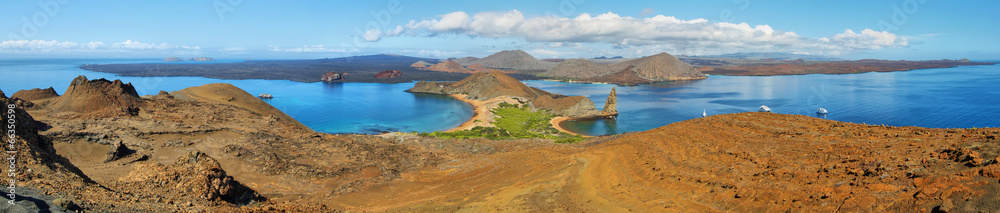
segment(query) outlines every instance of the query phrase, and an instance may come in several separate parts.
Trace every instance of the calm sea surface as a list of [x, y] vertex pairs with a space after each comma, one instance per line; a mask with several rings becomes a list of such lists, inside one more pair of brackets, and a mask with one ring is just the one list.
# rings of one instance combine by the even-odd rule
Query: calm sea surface
[[[858, 123], [945, 128], [1000, 127], [1000, 65], [920, 70], [901, 72], [830, 75], [773, 76], [769, 77], [710, 76], [707, 80], [655, 84], [631, 87], [617, 87], [619, 118], [613, 119], [568, 121], [562, 125], [569, 130], [590, 135], [599, 135], [648, 130], [675, 122], [701, 117], [703, 110], [709, 115], [753, 111], [765, 104], [776, 113], [797, 114], [821, 117], [815, 113], [817, 108], [826, 108], [830, 113], [821, 118]], [[451, 129], [472, 117], [471, 107], [464, 103], [444, 96], [405, 93], [414, 83], [390, 84], [358, 83], [306, 83], [278, 80], [224, 80], [195, 77], [124, 77], [78, 69], [77, 65], [91, 63], [161, 63], [161, 59], [0, 59], [0, 89], [9, 95], [21, 89], [53, 87], [61, 95], [72, 79], [81, 74], [91, 78], [119, 79], [133, 83], [140, 95], [157, 94], [160, 90], [171, 91], [212, 83], [230, 83], [253, 94], [270, 93], [276, 97], [268, 102], [316, 131], [331, 133], [356, 133], [369, 134], [387, 131], [422, 132]], [[590, 97], [600, 109], [613, 85], [568, 83], [545, 81], [525, 81], [528, 85], [552, 92], [568, 95], [582, 95]], [[187, 62], [192, 63], [224, 63], [238, 60], [221, 60], [214, 62]]]
[[[701, 117], [703, 111], [710, 115], [755, 111], [763, 104], [776, 113], [807, 115], [845, 122], [942, 128], [1000, 127], [1000, 66], [993, 65], [919, 70], [901, 72], [871, 73], [836, 75], [809, 75], [760, 77], [740, 76], [710, 76], [705, 80], [656, 84], [632, 87], [617, 87], [618, 109], [620, 114], [617, 119], [583, 120], [564, 122], [563, 127], [571, 131], [591, 135], [599, 135], [648, 130], [671, 123]], [[528, 81], [528, 85], [551, 92], [569, 95], [584, 95], [592, 99], [600, 110], [614, 85], [568, 83], [545, 81]], [[822, 107], [830, 112], [825, 116], [816, 115], [816, 110]]]

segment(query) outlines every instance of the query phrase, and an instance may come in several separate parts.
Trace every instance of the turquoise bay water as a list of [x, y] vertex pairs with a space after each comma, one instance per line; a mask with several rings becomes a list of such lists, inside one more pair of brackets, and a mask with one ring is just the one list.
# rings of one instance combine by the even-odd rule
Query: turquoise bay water
[[389, 131], [416, 132], [425, 132], [450, 129], [458, 126], [472, 117], [473, 113], [470, 105], [446, 96], [407, 93], [403, 91], [412, 87], [414, 83], [390, 84], [362, 83], [305, 83], [281, 80], [225, 80], [196, 77], [124, 77], [78, 69], [77, 65], [91, 63], [161, 63], [161, 59], [124, 59], [118, 60], [96, 59], [0, 59], [0, 89], [9, 96], [18, 90], [53, 87], [61, 95], [68, 87], [73, 78], [79, 75], [85, 75], [90, 79], [119, 79], [133, 84], [140, 95], [156, 95], [160, 90], [175, 91], [190, 87], [213, 83], [227, 83], [232, 84], [254, 95], [266, 92], [276, 97], [265, 101], [316, 131], [331, 133], [348, 133], [375, 134]]
[[[858, 123], [945, 128], [1000, 127], [1000, 65], [919, 70], [902, 72], [870, 73], [838, 75], [808, 75], [757, 77], [735, 76], [710, 76], [707, 80], [665, 83], [631, 87], [617, 87], [618, 109], [620, 114], [617, 119], [581, 120], [564, 122], [563, 127], [571, 131], [589, 135], [601, 135], [653, 129], [670, 123], [701, 117], [703, 110], [709, 115], [755, 111], [762, 105], [766, 105], [775, 113], [808, 115], [834, 120]], [[612, 85], [596, 84], [580, 84], [545, 81], [528, 81], [528, 85], [551, 92], [569, 95], [584, 95], [592, 99], [599, 108], [603, 106]], [[820, 116], [815, 113], [820, 106], [830, 112], [825, 116]]]
[[[920, 70], [901, 72], [830, 75], [773, 76], [769, 77], [711, 76], [707, 80], [663, 83], [631, 87], [617, 87], [619, 118], [612, 119], [567, 121], [562, 126], [572, 131], [590, 135], [599, 135], [648, 130], [675, 122], [701, 117], [702, 109], [710, 115], [755, 111], [761, 105], [768, 105], [773, 112], [814, 116], [817, 108], [826, 108], [830, 113], [823, 118], [847, 122], [941, 128], [1000, 127], [1000, 76], [1000, 65]], [[405, 93], [414, 83], [392, 84], [354, 83], [306, 83], [278, 80], [224, 80], [195, 77], [124, 77], [78, 69], [77, 65], [91, 63], [161, 63], [161, 59], [0, 59], [0, 89], [9, 95], [21, 89], [53, 87], [61, 95], [76, 75], [85, 75], [89, 78], [119, 79], [133, 83], [140, 95], [157, 94], [160, 90], [171, 91], [212, 83], [230, 83], [252, 94], [269, 93], [277, 97], [266, 101], [316, 131], [331, 133], [350, 133], [373, 134], [387, 131], [424, 132], [451, 129], [472, 117], [471, 106], [445, 96]], [[547, 81], [525, 81], [530, 86], [559, 94], [588, 96], [601, 108], [613, 84], [583, 84]], [[216, 62], [192, 62], [197, 63], [219, 63], [239, 60], [221, 60]]]

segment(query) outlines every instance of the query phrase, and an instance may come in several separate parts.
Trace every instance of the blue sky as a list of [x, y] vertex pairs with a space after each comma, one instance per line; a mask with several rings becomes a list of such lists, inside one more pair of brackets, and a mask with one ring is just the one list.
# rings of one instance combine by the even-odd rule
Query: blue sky
[[703, 1], [634, 1], [550, 0], [486, 2], [466, 1], [375, 0], [371, 1], [275, 1], [243, 0], [187, 1], [130, 1], [118, 0], [96, 1], [40, 0], [36, 1], [6, 1], [0, 9], [1, 57], [188, 57], [203, 56], [221, 58], [318, 58], [387, 53], [436, 58], [474, 56], [481, 57], [500, 50], [522, 49], [540, 58], [564, 58], [610, 56], [634, 57], [666, 52], [674, 54], [705, 55], [741, 52], [782, 52], [832, 56], [844, 58], [917, 59], [967, 58], [979, 60], [1000, 59], [1000, 28], [997, 1], [895, 0], [873, 1], [769, 1], [747, 0]]

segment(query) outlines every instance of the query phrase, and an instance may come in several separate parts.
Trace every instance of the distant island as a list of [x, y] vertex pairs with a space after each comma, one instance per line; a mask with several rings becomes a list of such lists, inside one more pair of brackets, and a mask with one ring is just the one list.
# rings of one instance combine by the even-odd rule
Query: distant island
[[[151, 64], [83, 64], [80, 68], [98, 72], [111, 73], [126, 76], [152, 77], [157, 76], [192, 76], [222, 79], [256, 79], [289, 80], [303, 82], [318, 82], [322, 81], [339, 82], [400, 83], [418, 81], [458, 81], [477, 73], [500, 71], [518, 80], [538, 80], [549, 79], [563, 81], [633, 85], [667, 81], [681, 81], [705, 79], [709, 75], [763, 76], [815, 74], [845, 74], [871, 72], [883, 72], [976, 65], [989, 65], [994, 63], [975, 62], [965, 59], [959, 60], [901, 61], [867, 59], [863, 60], [844, 60], [805, 55], [774, 53], [753, 53], [712, 56], [674, 56], [668, 53], [660, 53], [639, 58], [607, 57], [564, 59], [538, 59], [522, 50], [504, 50], [482, 58], [471, 57], [440, 59], [424, 58], [387, 54], [304, 60], [262, 60], [231, 63], [173, 63]], [[184, 59], [171, 56], [163, 61], [213, 61], [213, 58], [204, 57]], [[323, 78], [328, 73], [338, 73], [338, 78]]]
[[190, 61], [215, 61], [216, 59], [208, 57], [199, 57], [183, 59], [176, 57], [168, 57], [164, 59], [163, 60], [163, 61], [167, 62], [171, 62]]

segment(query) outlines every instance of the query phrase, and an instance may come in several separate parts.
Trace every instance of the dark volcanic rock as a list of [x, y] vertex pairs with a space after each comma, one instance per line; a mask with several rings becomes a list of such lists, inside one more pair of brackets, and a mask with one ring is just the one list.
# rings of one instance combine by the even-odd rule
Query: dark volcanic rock
[[403, 73], [397, 70], [384, 70], [386, 71], [382, 71], [373, 76], [373, 78], [393, 78], [398, 77], [403, 75]]
[[44, 89], [39, 88], [28, 90], [21, 90], [13, 94], [10, 98], [15, 98], [30, 101], [32, 101], [44, 99], [56, 97], [60, 97], [52, 87], [48, 87], [50, 88]]
[[325, 81], [327, 82], [334, 81], [338, 81], [343, 80], [346, 74], [347, 73], [340, 73], [332, 72], [328, 72], [322, 76], [321, 81]]
[[130, 83], [126, 84], [119, 80], [111, 81], [104, 79], [89, 80], [84, 76], [81, 75], [74, 79], [65, 93], [54, 102], [50, 108], [55, 116], [70, 116], [100, 118], [113, 117], [123, 115], [129, 115], [134, 116], [138, 114], [143, 101], [138, 95], [134, 87]]

